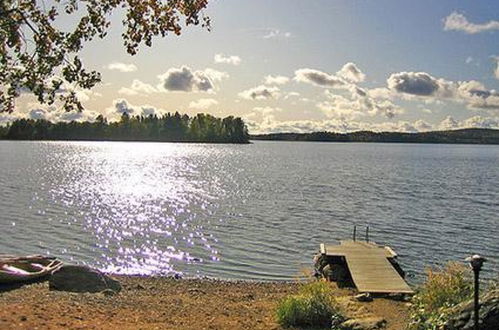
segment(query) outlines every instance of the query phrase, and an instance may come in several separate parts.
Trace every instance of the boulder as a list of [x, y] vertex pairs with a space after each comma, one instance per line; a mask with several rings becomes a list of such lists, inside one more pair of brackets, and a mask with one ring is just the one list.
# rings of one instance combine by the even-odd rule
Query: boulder
[[107, 290], [111, 290], [115, 292], [121, 291], [122, 287], [119, 282], [99, 271], [85, 266], [65, 265], [53, 273], [49, 280], [49, 288], [52, 290], [75, 292], [88, 292], [92, 293], [101, 292]]
[[385, 328], [386, 324], [386, 320], [382, 318], [378, 317], [367, 317], [363, 318], [356, 318], [350, 319], [346, 321], [341, 324], [341, 329], [350, 330], [372, 330], [381, 329]]
[[320, 254], [316, 254], [313, 259], [314, 263], [314, 268], [317, 273], [321, 273], [322, 272], [324, 267], [328, 264], [327, 257], [319, 253]]
[[339, 282], [343, 282], [348, 280], [348, 273], [347, 269], [343, 266], [338, 264], [328, 264], [323, 268], [322, 272], [325, 278], [331, 281]]
[[[481, 330], [497, 330], [499, 323], [499, 290], [493, 290], [480, 297], [479, 324]], [[445, 328], [451, 330], [465, 330], [474, 328], [474, 303], [472, 299], [453, 308], [451, 312], [451, 316], [448, 322], [446, 323]]]

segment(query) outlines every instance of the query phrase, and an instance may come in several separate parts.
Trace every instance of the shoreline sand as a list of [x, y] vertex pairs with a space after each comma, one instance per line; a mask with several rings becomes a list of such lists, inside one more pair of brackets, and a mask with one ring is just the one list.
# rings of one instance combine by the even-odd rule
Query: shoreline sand
[[[0, 289], [0, 329], [179, 329], [281, 329], [275, 318], [275, 309], [279, 300], [286, 296], [298, 292], [300, 282], [254, 282], [207, 279], [178, 279], [163, 277], [112, 276], [122, 283], [123, 289], [119, 294], [87, 293], [73, 293], [49, 290], [47, 282], [26, 285], [12, 290]], [[387, 329], [404, 329], [408, 318], [408, 308], [405, 302], [381, 298], [377, 298], [372, 302], [360, 303], [353, 298], [357, 291], [350, 289], [339, 289], [331, 282], [342, 310], [350, 317], [378, 316], [387, 320]]]

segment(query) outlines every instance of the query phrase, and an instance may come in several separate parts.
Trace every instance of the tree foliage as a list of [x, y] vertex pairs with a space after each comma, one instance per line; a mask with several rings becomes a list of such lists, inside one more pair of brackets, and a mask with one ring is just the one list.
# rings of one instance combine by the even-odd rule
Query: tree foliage
[[124, 113], [118, 122], [108, 122], [106, 118], [100, 115], [92, 122], [61, 122], [53, 123], [47, 120], [19, 119], [4, 128], [3, 137], [0, 129], [0, 138], [19, 140], [104, 140], [139, 141], [186, 142], [244, 143], [248, 143], [249, 138], [246, 126], [241, 118], [230, 116], [222, 119], [206, 114], [198, 114], [192, 118], [187, 115], [182, 115], [177, 112], [159, 117], [155, 115], [143, 116], [134, 116]]
[[[170, 33], [177, 35], [181, 33], [183, 25], [201, 25], [209, 29], [210, 23], [209, 18], [202, 15], [202, 10], [208, 5], [208, 0], [20, 0], [0, 0], [0, 112], [13, 110], [15, 100], [23, 91], [33, 92], [41, 103], [51, 104], [58, 100], [62, 101], [67, 110], [77, 109], [82, 110], [82, 106], [76, 96], [75, 89], [89, 89], [96, 85], [101, 79], [99, 72], [86, 69], [78, 54], [82, 50], [84, 43], [97, 38], [105, 38], [110, 24], [110, 17], [113, 12], [124, 11], [122, 39], [127, 52], [132, 55], [136, 54], [141, 44], [151, 46], [154, 36], [165, 36]], [[74, 27], [69, 32], [60, 27], [62, 20], [75, 22]]]

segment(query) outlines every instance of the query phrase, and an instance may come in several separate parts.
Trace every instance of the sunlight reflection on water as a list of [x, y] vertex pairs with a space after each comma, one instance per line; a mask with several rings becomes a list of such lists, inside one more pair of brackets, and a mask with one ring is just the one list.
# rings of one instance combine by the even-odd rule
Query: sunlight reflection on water
[[205, 182], [197, 178], [201, 174], [192, 159], [198, 157], [202, 158], [207, 149], [194, 145], [185, 145], [150, 143], [80, 143], [76, 145], [69, 143], [62, 147], [74, 149], [70, 156], [54, 159], [53, 166], [64, 167], [64, 171], [68, 176], [54, 188], [50, 190], [52, 200], [65, 206], [82, 210], [82, 225], [87, 232], [93, 233], [95, 246], [101, 253], [97, 266], [106, 271], [125, 274], [156, 274], [179, 273], [174, 263], [202, 263], [206, 257], [213, 261], [218, 260], [218, 251], [212, 245], [218, 241], [213, 235], [204, 233], [203, 226], [197, 219], [199, 212], [211, 213], [211, 209], [217, 207], [212, 194], [219, 196], [222, 192], [216, 180]]

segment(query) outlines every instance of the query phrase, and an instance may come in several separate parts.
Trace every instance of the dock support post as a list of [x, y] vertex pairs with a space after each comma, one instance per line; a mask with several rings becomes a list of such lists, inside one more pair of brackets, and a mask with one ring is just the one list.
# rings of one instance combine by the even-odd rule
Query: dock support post
[[369, 226], [366, 226], [366, 234], [365, 239], [366, 237], [366, 242], [369, 242]]
[[353, 237], [353, 241], [356, 241], [356, 225], [354, 225]]

